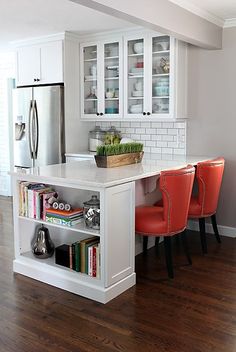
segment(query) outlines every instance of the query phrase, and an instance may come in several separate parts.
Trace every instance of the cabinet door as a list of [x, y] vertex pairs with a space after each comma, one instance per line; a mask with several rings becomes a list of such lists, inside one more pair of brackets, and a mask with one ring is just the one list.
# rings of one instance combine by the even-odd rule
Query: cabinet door
[[136, 37], [128, 39], [126, 37], [124, 44], [124, 61], [125, 59], [124, 68], [125, 85], [124, 90], [124, 113], [125, 117], [141, 117], [146, 114], [147, 108], [147, 102], [146, 100], [147, 96], [146, 92], [148, 88], [147, 81], [147, 59], [145, 47], [145, 38]]
[[102, 114], [102, 111], [99, 111], [98, 100], [98, 56], [98, 48], [97, 43], [92, 43], [90, 44], [81, 46], [81, 106], [82, 112], [81, 110], [82, 117], [90, 118], [94, 118]]
[[63, 43], [61, 40], [57, 40], [59, 41], [45, 43], [45, 44], [41, 45], [40, 49], [41, 69], [41, 78], [40, 83], [46, 84], [47, 83], [59, 83], [63, 82]]
[[122, 73], [121, 52], [122, 54], [121, 40], [115, 41], [102, 41], [95, 43], [82, 44], [81, 49], [81, 74], [82, 78], [81, 87], [81, 95], [82, 117], [95, 119], [96, 120], [100, 120], [104, 118], [116, 118], [122, 116], [122, 96], [121, 92], [122, 86], [122, 81], [121, 79]]
[[173, 99], [173, 82], [174, 74], [172, 54], [173, 49], [172, 43], [169, 36], [161, 36], [151, 37], [150, 50], [151, 48], [150, 57], [152, 58], [151, 77], [151, 101], [149, 102], [151, 113], [156, 116], [161, 117], [167, 117], [172, 115]]
[[17, 53], [17, 85], [20, 86], [38, 84], [40, 79], [41, 79], [40, 70], [40, 47], [38, 46], [25, 46], [27, 47], [18, 48]]
[[111, 42], [103, 43], [102, 50], [103, 50], [102, 57], [104, 58], [102, 74], [103, 74], [102, 100], [103, 100], [102, 104], [104, 116], [110, 118], [116, 118], [122, 116], [122, 69], [121, 61], [122, 53], [121, 41], [115, 41]]

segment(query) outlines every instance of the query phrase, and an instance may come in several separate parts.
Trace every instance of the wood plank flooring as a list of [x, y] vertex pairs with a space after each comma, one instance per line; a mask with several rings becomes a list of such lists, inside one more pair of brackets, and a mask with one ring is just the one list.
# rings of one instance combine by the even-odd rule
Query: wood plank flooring
[[147, 256], [139, 255], [136, 260], [137, 285], [107, 304], [103, 305], [44, 284], [12, 272], [13, 246], [12, 209], [9, 198], [0, 197], [0, 346], [0, 352], [49, 352], [117, 351], [198, 352], [236, 352], [236, 239], [224, 237], [221, 246], [217, 243], [212, 235], [208, 236], [209, 255], [203, 257], [201, 253], [199, 234], [195, 232], [187, 233], [192, 254], [193, 266], [187, 265], [180, 243], [174, 241], [174, 261], [175, 279], [170, 281], [167, 277], [163, 247], [161, 243], [158, 257], [155, 248], [149, 250]]

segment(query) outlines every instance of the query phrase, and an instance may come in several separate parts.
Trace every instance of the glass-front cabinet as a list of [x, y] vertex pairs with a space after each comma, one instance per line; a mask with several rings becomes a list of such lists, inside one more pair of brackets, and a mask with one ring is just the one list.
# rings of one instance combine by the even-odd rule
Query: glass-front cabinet
[[125, 38], [124, 45], [124, 117], [162, 117], [168, 117], [173, 116], [173, 83], [174, 67], [173, 52], [174, 48], [173, 41], [169, 36], [163, 35], [156, 35], [148, 34], [141, 37], [138, 36]]
[[122, 63], [122, 51], [121, 40], [116, 40], [118, 41], [102, 42], [102, 41], [95, 43], [81, 45], [81, 75], [82, 79], [81, 90], [81, 108], [82, 117], [94, 119], [118, 118], [122, 117], [122, 96], [121, 92], [123, 83], [122, 76], [123, 75], [121, 61]]

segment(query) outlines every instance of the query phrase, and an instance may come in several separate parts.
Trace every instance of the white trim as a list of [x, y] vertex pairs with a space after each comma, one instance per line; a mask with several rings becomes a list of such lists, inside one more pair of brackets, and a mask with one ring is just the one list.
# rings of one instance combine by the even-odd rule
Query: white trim
[[226, 28], [235, 27], [236, 25], [236, 18], [232, 18], [230, 19], [226, 19], [224, 23], [224, 27], [222, 28]]
[[[218, 228], [220, 235], [228, 237], [236, 238], [236, 228], [234, 227], [230, 227], [222, 225], [218, 225]], [[198, 221], [190, 220], [189, 219], [187, 228], [191, 230], [198, 231], [199, 231]], [[212, 234], [214, 234], [212, 226], [210, 223], [206, 223], [206, 232]]]
[[217, 26], [224, 27], [225, 22], [224, 19], [218, 17], [214, 15], [208, 11], [193, 4], [188, 2], [187, 0], [168, 0], [171, 2], [179, 6], [192, 13], [205, 19], [206, 20], [211, 22], [217, 25]]
[[[24, 46], [33, 45], [44, 43], [52, 41], [60, 40], [64, 40], [65, 36], [65, 32], [59, 32], [59, 33], [37, 37], [30, 38], [22, 40], [14, 41], [10, 42], [10, 45], [13, 47], [20, 47]], [[67, 35], [68, 37], [68, 34]]]

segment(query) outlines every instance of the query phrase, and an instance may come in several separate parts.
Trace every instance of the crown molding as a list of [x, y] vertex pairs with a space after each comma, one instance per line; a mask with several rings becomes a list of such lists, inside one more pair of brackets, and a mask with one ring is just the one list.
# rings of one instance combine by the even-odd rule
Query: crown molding
[[224, 28], [236, 27], [236, 18], [231, 18], [233, 19], [226, 19], [224, 23]]
[[217, 25], [217, 26], [224, 27], [225, 22], [224, 20], [201, 8], [196, 6], [196, 5], [191, 4], [186, 0], [168, 0], [171, 2], [198, 16], [203, 18], [208, 21]]

